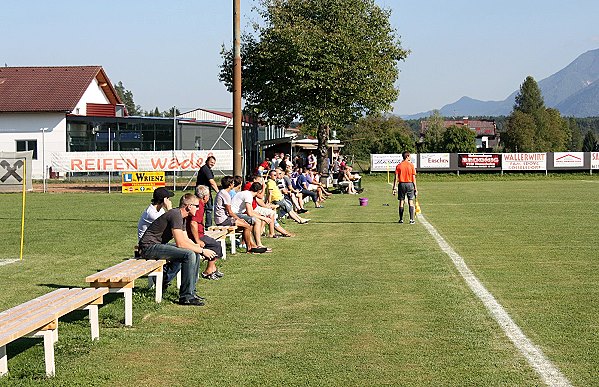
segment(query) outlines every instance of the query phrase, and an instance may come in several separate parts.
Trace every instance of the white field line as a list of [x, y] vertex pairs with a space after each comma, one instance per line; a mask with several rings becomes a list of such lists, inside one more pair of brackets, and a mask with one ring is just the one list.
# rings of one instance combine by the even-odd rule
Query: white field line
[[508, 337], [514, 344], [547, 385], [552, 386], [572, 386], [567, 378], [560, 372], [534, 343], [529, 339], [525, 335], [504, 309], [493, 296], [476, 277], [468, 267], [461, 256], [450, 246], [438, 232], [433, 225], [430, 224], [422, 214], [418, 214], [418, 219], [425, 227], [437, 242], [441, 249], [449, 256], [469, 287], [474, 293], [483, 303]]
[[20, 261], [17, 259], [1, 259], [0, 262], [0, 266], [5, 265], [12, 263]]

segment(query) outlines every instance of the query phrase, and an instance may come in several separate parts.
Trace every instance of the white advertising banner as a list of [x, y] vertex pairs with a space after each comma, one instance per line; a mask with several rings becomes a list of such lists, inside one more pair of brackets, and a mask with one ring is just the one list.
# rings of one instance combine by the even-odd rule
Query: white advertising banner
[[216, 159], [216, 165], [211, 169], [228, 171], [233, 169], [233, 150], [194, 150], [190, 151], [178, 150], [176, 151], [122, 151], [100, 152], [53, 152], [51, 158], [53, 171], [62, 172], [99, 172], [136, 171], [193, 171], [198, 169], [202, 166], [209, 155], [213, 155]]
[[584, 152], [554, 152], [554, 167], [558, 168], [562, 168], [583, 167], [584, 165]]
[[591, 169], [599, 169], [599, 152], [591, 152]]
[[547, 153], [503, 153], [502, 168], [504, 170], [547, 170]]
[[450, 168], [450, 153], [423, 153], [419, 155], [420, 159], [420, 162], [418, 166], [421, 169], [446, 169]]
[[[371, 172], [382, 172], [387, 171], [394, 172], [397, 165], [403, 161], [403, 158], [401, 154], [371, 154]], [[416, 154], [411, 154], [410, 157], [412, 163], [416, 166], [418, 155]]]

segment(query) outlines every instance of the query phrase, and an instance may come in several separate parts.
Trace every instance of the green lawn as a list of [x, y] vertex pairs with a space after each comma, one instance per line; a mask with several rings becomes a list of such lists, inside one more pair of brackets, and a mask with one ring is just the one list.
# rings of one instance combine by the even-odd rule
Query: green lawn
[[[469, 385], [473, 386], [538, 385], [542, 382], [463, 281], [456, 269], [422, 225], [397, 225], [397, 205], [385, 175], [364, 177], [368, 207], [359, 207], [357, 195], [336, 195], [319, 210], [310, 208], [308, 225], [284, 224], [298, 237], [271, 240], [272, 255], [232, 255], [220, 266], [226, 277], [217, 282], [199, 281], [198, 292], [209, 299], [204, 308], [177, 306], [175, 289], [170, 289], [163, 304], [155, 304], [142, 279], [134, 293], [134, 327], [125, 329], [122, 297], [109, 295], [100, 311], [100, 342], [89, 342], [89, 326], [85, 312], [72, 313], [60, 323], [60, 340], [56, 346], [57, 377], [45, 379], [42, 341], [24, 338], [8, 346], [10, 375], [0, 379], [0, 385], [211, 385], [335, 386], [342, 385]], [[582, 176], [527, 179], [422, 176], [419, 183], [422, 212], [466, 262], [527, 335], [539, 347], [574, 385], [598, 385], [599, 363], [599, 273], [596, 253], [599, 249], [596, 227], [599, 222], [599, 178]], [[135, 241], [136, 222], [150, 197], [113, 194], [28, 194], [24, 261], [0, 267], [0, 311], [62, 286], [85, 286], [84, 277], [130, 256]], [[0, 259], [19, 257], [20, 195], [6, 194], [0, 196], [6, 206], [1, 217], [6, 236]]]

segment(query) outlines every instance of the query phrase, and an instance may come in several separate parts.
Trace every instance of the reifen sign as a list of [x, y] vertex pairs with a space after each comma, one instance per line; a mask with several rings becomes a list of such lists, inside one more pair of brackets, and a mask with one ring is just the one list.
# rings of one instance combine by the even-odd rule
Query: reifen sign
[[231, 150], [191, 151], [180, 150], [176, 151], [134, 151], [90, 152], [56, 152], [52, 154], [52, 169], [59, 172], [95, 172], [140, 171], [184, 171], [197, 170], [202, 166], [209, 155], [213, 155], [216, 159], [216, 164], [212, 169], [217, 170], [233, 170], [233, 154]]
[[546, 153], [504, 153], [502, 160], [502, 170], [547, 170], [547, 157]]
[[584, 152], [554, 152], [554, 167], [558, 168], [562, 168], [583, 167], [584, 165]]
[[418, 155], [420, 159], [419, 165], [419, 169], [450, 169], [450, 153], [422, 153]]
[[494, 168], [501, 168], [501, 154], [458, 154], [458, 167], [461, 168], [475, 169]]

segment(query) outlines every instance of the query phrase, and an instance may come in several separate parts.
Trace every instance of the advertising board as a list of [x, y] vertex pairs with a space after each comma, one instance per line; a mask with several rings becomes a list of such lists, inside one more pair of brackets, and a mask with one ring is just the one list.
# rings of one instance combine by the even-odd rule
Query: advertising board
[[554, 168], [563, 168], [584, 167], [584, 152], [554, 152]]
[[419, 169], [450, 169], [450, 153], [421, 153], [419, 155], [420, 161], [418, 165]]
[[599, 152], [591, 152], [591, 169], [599, 169]]
[[[388, 171], [393, 172], [398, 164], [404, 160], [401, 154], [371, 154], [371, 172], [383, 172]], [[412, 163], [416, 166], [418, 155], [416, 154], [411, 154], [410, 157]]]
[[178, 150], [176, 151], [123, 151], [101, 152], [54, 152], [51, 157], [53, 170], [60, 172], [81, 172], [154, 171], [191, 171], [199, 169], [210, 154], [216, 158], [216, 164], [212, 170], [233, 170], [233, 150], [194, 150], [190, 151]]
[[486, 154], [483, 153], [479, 154], [458, 154], [458, 168], [476, 169], [480, 169], [501, 168], [501, 154]]
[[122, 193], [140, 193], [151, 192], [160, 187], [165, 187], [166, 184], [164, 171], [155, 171], [151, 172], [126, 172], [122, 174]]
[[502, 170], [541, 170], [543, 171], [547, 169], [547, 153], [504, 153], [502, 160]]

